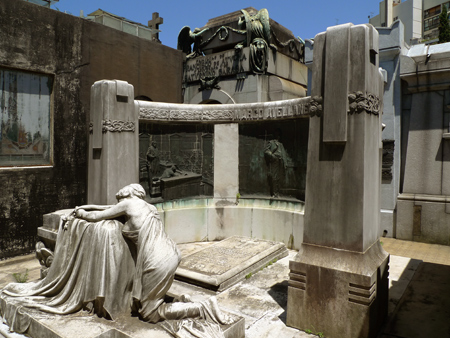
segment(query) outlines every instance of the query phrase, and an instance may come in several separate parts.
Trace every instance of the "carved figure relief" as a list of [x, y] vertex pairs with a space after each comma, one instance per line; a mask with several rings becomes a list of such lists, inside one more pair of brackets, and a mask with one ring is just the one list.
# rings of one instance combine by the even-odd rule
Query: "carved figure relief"
[[[163, 182], [164, 179], [173, 178], [170, 182], [171, 193], [170, 197], [180, 198], [185, 193], [188, 197], [202, 195], [211, 196], [213, 184], [213, 147], [212, 126], [202, 125], [191, 125], [187, 127], [183, 125], [149, 124], [141, 123], [140, 127], [141, 133], [139, 138], [140, 148], [140, 182], [147, 190], [147, 181], [149, 185], [149, 194], [151, 198], [157, 198], [170, 199], [166, 193], [168, 185]], [[195, 180], [196, 188], [190, 186], [188, 190], [185, 184], [192, 185]]]

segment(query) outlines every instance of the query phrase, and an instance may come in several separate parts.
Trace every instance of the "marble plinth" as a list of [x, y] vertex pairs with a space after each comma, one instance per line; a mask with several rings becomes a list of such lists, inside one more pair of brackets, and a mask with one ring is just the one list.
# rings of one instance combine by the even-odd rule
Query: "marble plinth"
[[[103, 319], [83, 311], [70, 315], [57, 315], [45, 313], [37, 310], [21, 307], [13, 297], [5, 297], [5, 301], [8, 306], [10, 311], [16, 312], [16, 316], [21, 323], [29, 323], [28, 328], [25, 332], [21, 332], [33, 338], [77, 338], [81, 337], [86, 338], [168, 338], [173, 336], [166, 331], [158, 324], [151, 324], [140, 320], [136, 317], [132, 317], [127, 315], [118, 318], [114, 321]], [[243, 318], [233, 314], [225, 313], [233, 319], [233, 323], [229, 325], [221, 325], [222, 330], [226, 338], [243, 338], [245, 335], [245, 322]]]
[[288, 252], [284, 244], [276, 242], [237, 236], [233, 236], [217, 243], [193, 254], [183, 258], [177, 270], [175, 278], [190, 283], [218, 291], [222, 291], [244, 279], [247, 275], [252, 274], [274, 261], [283, 257], [287, 256]]

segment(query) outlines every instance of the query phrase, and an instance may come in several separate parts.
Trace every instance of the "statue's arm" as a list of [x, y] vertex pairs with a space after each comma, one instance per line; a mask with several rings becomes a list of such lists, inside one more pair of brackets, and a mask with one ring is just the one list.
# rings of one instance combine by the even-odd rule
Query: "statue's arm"
[[118, 204], [111, 206], [104, 210], [87, 211], [82, 208], [77, 209], [75, 212], [76, 217], [89, 221], [94, 222], [108, 219], [112, 219], [126, 214], [127, 207], [127, 203], [119, 202]]
[[75, 211], [78, 209], [91, 210], [104, 210], [108, 209], [112, 207], [111, 205], [83, 205], [81, 206], [77, 207], [76, 206]]

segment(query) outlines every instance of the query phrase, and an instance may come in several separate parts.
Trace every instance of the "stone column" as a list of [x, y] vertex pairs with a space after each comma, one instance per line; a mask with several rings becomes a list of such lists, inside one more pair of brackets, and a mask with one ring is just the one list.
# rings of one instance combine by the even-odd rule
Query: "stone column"
[[91, 103], [90, 114], [91, 128], [89, 140], [88, 179], [88, 204], [116, 204], [115, 195], [121, 188], [131, 183], [139, 183], [138, 132], [138, 111], [134, 101], [134, 90], [133, 86], [124, 81], [112, 80], [114, 81], [104, 80], [95, 83], [91, 89]]
[[378, 32], [371, 26], [346, 24], [329, 28], [327, 32], [317, 35], [314, 41], [314, 54], [312, 70], [311, 106], [314, 113], [310, 120], [304, 228], [304, 240], [298, 254], [290, 264], [291, 271], [288, 292], [287, 324], [303, 330], [312, 329], [323, 333], [327, 337], [375, 337], [387, 313], [388, 291], [388, 266], [389, 256], [381, 247], [378, 238], [380, 215], [381, 153], [381, 106], [383, 94], [383, 81], [378, 66]]
[[237, 123], [232, 123], [228, 124], [216, 124], [214, 128], [214, 198], [221, 200], [235, 201], [237, 193], [239, 192], [239, 129]]

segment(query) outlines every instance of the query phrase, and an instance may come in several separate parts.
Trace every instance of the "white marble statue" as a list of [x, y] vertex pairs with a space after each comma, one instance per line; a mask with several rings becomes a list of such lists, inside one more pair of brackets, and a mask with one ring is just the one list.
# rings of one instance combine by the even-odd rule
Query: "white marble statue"
[[[89, 310], [101, 317], [112, 319], [132, 313], [139, 316], [142, 320], [154, 323], [166, 320], [182, 320], [188, 318], [197, 318], [213, 324], [229, 324], [230, 319], [219, 311], [215, 298], [199, 303], [190, 302], [188, 296], [182, 297], [182, 302], [164, 303], [164, 297], [173, 282], [176, 269], [181, 259], [180, 253], [176, 245], [166, 234], [156, 208], [145, 201], [145, 190], [138, 184], [130, 184], [119, 191], [116, 195], [118, 203], [110, 206], [86, 205], [76, 208], [59, 229], [53, 263], [44, 279], [34, 283], [11, 283], [3, 289], [1, 297], [17, 297], [22, 306], [28, 307], [55, 314], [68, 314], [83, 310]], [[15, 316], [9, 312], [8, 303], [2, 300], [0, 306], [1, 313], [12, 329], [18, 332], [25, 332], [27, 323], [15, 320]], [[176, 331], [175, 326], [165, 324], [164, 328], [169, 331]]]

